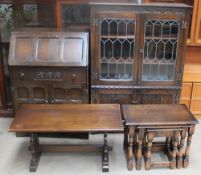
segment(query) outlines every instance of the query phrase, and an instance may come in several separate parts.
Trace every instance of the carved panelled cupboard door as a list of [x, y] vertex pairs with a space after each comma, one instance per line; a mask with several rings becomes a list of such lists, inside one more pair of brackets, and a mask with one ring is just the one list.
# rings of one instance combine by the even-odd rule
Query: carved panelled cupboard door
[[93, 103], [110, 104], [131, 104], [136, 103], [136, 90], [128, 89], [92, 89], [91, 98], [91, 102]]
[[41, 82], [34, 83], [32, 82], [16, 82], [14, 87], [13, 88], [13, 93], [14, 99], [13, 97], [15, 109], [18, 109], [20, 104], [27, 103], [49, 103], [48, 85], [47, 83]]
[[149, 13], [141, 16], [141, 25], [140, 32], [141, 30], [140, 42], [140, 63], [138, 77], [138, 81], [140, 85], [170, 85], [168, 86], [176, 85], [180, 85], [181, 79], [181, 74], [182, 70], [180, 70], [181, 66], [182, 54], [182, 50], [184, 49], [186, 26], [186, 24], [184, 20], [184, 16], [174, 13]]
[[88, 92], [87, 85], [85, 84], [78, 84], [60, 83], [59, 84], [58, 82], [53, 85], [51, 85], [50, 90], [50, 103], [88, 103]]
[[137, 103], [140, 104], [174, 104], [179, 102], [179, 92], [176, 90], [160, 90], [156, 89], [158, 90], [139, 90], [139, 92], [137, 94]]
[[93, 22], [92, 32], [95, 36], [95, 41], [93, 37], [95, 48], [95, 55], [91, 56], [94, 58], [91, 60], [92, 78], [91, 82], [93, 86], [99, 84], [104, 85], [132, 85], [136, 84], [137, 76], [137, 62], [138, 54], [137, 50], [138, 45], [139, 35], [137, 35], [139, 27], [138, 23], [139, 21], [139, 16], [132, 12], [104, 12], [102, 13], [96, 13], [94, 24]]

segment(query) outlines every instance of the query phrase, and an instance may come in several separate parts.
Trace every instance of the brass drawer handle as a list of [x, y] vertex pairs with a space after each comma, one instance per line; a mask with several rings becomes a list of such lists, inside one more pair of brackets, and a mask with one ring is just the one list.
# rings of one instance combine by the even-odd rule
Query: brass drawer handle
[[73, 74], [72, 76], [72, 80], [75, 81], [77, 77], [76, 74]]
[[23, 79], [25, 75], [24, 72], [20, 72], [22, 73], [19, 73], [20, 78]]

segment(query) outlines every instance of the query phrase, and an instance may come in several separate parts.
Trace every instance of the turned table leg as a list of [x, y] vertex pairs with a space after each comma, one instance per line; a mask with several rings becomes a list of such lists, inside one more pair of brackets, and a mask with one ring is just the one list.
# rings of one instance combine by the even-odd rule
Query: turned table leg
[[128, 151], [127, 155], [128, 153], [127, 158], [127, 167], [130, 172], [133, 168], [133, 161], [134, 157], [133, 150], [133, 140], [135, 129], [133, 126], [130, 126], [129, 129], [129, 140]]
[[142, 146], [144, 138], [144, 128], [140, 128], [139, 130], [138, 137], [137, 147], [136, 158], [136, 170], [140, 170], [142, 166]]
[[179, 148], [177, 160], [177, 168], [181, 168], [183, 163], [183, 156], [184, 146], [186, 135], [186, 129], [185, 129], [181, 131], [181, 139], [179, 144]]
[[194, 133], [195, 125], [191, 126], [188, 128], [187, 146], [186, 147], [185, 154], [183, 160], [184, 158], [183, 166], [184, 168], [188, 167], [189, 161], [190, 146], [192, 138], [192, 136]]
[[30, 164], [30, 169], [29, 167], [30, 172], [36, 172], [39, 162], [41, 154], [40, 150], [39, 149], [39, 140], [37, 134], [32, 133], [30, 136], [30, 142], [29, 151], [31, 152], [32, 156]]
[[180, 131], [175, 131], [174, 134], [172, 142], [173, 148], [172, 155], [172, 159], [170, 165], [170, 166], [172, 169], [176, 168], [176, 160], [177, 148], [179, 139]]
[[104, 143], [102, 153], [102, 171], [104, 172], [108, 172], [109, 170], [109, 158], [108, 154], [109, 148], [107, 142], [107, 133], [104, 133]]
[[168, 137], [166, 137], [165, 148], [165, 153], [167, 156], [169, 160], [170, 162], [171, 160], [171, 159], [169, 155], [170, 149], [170, 143], [171, 139], [168, 135]]
[[154, 137], [154, 133], [152, 132], [148, 132], [147, 135], [147, 146], [145, 156], [145, 168], [146, 170], [150, 170], [151, 168], [151, 157], [152, 149], [151, 151], [152, 147], [152, 142]]
[[128, 149], [128, 127], [126, 126], [124, 130], [124, 137], [123, 148], [124, 150]]

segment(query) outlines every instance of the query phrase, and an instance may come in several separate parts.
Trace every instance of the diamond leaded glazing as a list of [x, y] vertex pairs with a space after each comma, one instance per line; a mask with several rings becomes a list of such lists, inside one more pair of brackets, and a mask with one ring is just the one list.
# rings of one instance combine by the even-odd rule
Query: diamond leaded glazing
[[134, 19], [128, 19], [108, 18], [104, 18], [100, 20], [100, 55], [100, 79], [105, 80], [132, 80], [133, 78], [134, 60], [135, 38], [135, 28], [136, 24]]
[[175, 79], [176, 60], [179, 35], [179, 28], [180, 24], [179, 21], [175, 20], [145, 20], [144, 29], [145, 27], [144, 40], [143, 56], [142, 73], [142, 80], [145, 81], [171, 81]]

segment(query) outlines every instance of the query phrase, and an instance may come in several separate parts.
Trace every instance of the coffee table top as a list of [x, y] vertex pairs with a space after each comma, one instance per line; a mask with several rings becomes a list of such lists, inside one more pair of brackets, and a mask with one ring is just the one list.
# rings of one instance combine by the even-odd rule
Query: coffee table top
[[124, 119], [125, 119], [126, 125], [142, 125], [140, 126], [147, 125], [180, 125], [197, 124], [198, 122], [197, 120], [191, 113], [185, 105], [173, 104], [153, 104], [145, 105], [122, 105], [122, 111]]
[[123, 127], [121, 114], [120, 105], [116, 104], [23, 104], [17, 113], [9, 129], [10, 132], [39, 132], [37, 133], [44, 132], [110, 132], [123, 131]]

